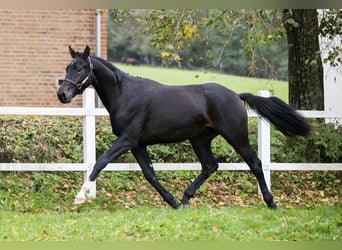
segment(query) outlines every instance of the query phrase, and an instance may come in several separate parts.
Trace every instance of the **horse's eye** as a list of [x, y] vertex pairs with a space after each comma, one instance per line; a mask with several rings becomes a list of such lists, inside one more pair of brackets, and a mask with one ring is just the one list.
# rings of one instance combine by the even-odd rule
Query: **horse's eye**
[[78, 66], [77, 68], [77, 72], [80, 73], [84, 71], [86, 67], [87, 66]]
[[77, 69], [78, 74], [79, 73], [83, 71], [84, 70], [86, 70], [87, 66], [88, 65], [83, 65], [85, 66], [78, 66]]

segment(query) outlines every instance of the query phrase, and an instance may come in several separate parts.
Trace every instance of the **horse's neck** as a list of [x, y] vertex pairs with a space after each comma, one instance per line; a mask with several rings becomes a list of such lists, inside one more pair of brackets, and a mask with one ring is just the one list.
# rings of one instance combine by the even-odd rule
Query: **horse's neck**
[[111, 109], [115, 102], [118, 98], [120, 94], [120, 89], [121, 79], [113, 70], [109, 68], [98, 59], [96, 58], [92, 58], [94, 63], [94, 74], [97, 80], [92, 83], [97, 93], [106, 109], [110, 112]]

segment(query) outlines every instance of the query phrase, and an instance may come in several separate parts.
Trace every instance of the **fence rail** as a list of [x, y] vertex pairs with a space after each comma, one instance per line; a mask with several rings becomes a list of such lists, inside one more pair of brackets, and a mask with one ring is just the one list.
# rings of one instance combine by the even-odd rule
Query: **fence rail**
[[[85, 178], [87, 178], [96, 160], [95, 133], [95, 116], [105, 116], [109, 114], [104, 108], [95, 108], [94, 90], [88, 88], [83, 94], [83, 108], [38, 108], [16, 107], [0, 107], [0, 115], [33, 115], [66, 116], [83, 116], [83, 138], [84, 150], [83, 163], [4, 163], [0, 163], [0, 171], [81, 171], [85, 173]], [[271, 189], [271, 178], [270, 171], [277, 171], [298, 170], [302, 171], [311, 170], [317, 171], [322, 170], [342, 170], [342, 163], [330, 163], [326, 164], [318, 163], [279, 163], [271, 162], [270, 151], [270, 125], [268, 121], [262, 118], [258, 118], [258, 155], [263, 163], [263, 169], [267, 184]], [[201, 170], [200, 163], [154, 163], [155, 170]], [[111, 163], [103, 170], [108, 171], [132, 171], [141, 170], [137, 163]], [[337, 114], [325, 111], [300, 111], [305, 117], [312, 118], [323, 118], [342, 119], [342, 113]], [[244, 163], [219, 163], [219, 170], [249, 170], [248, 166]], [[257, 94], [261, 96], [269, 96], [269, 91], [261, 91]], [[248, 117], [258, 117], [256, 113], [252, 111], [248, 111]], [[96, 189], [91, 190], [91, 195], [95, 196]]]

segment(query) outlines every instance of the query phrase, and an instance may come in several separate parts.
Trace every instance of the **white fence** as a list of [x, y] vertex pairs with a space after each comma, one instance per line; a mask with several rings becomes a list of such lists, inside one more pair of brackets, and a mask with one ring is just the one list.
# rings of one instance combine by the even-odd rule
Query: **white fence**
[[[64, 164], [50, 163], [0, 163], [0, 171], [84, 171], [86, 179], [96, 161], [95, 140], [95, 116], [107, 116], [108, 112], [104, 109], [95, 108], [94, 89], [88, 88], [83, 94], [83, 108], [35, 108], [13, 107], [0, 107], [0, 115], [35, 115], [70, 116], [83, 116], [83, 129], [84, 159], [83, 163], [68, 163]], [[342, 163], [329, 163], [325, 164], [319, 163], [279, 163], [271, 162], [270, 152], [270, 125], [268, 121], [260, 118], [258, 120], [258, 155], [262, 162], [267, 185], [271, 188], [271, 178], [270, 171], [297, 170], [305, 171], [308, 170], [342, 170]], [[200, 170], [201, 168], [199, 163], [154, 163], [155, 170]], [[135, 171], [140, 169], [137, 163], [111, 163], [103, 170], [108, 171]], [[335, 114], [324, 111], [300, 111], [303, 115], [309, 118], [342, 118], [342, 114]], [[248, 166], [244, 163], [219, 163], [219, 170], [249, 170]], [[262, 96], [269, 96], [269, 91], [260, 91], [258, 94]], [[248, 112], [249, 117], [258, 117], [252, 110]], [[96, 189], [93, 189], [90, 195], [95, 196]]]

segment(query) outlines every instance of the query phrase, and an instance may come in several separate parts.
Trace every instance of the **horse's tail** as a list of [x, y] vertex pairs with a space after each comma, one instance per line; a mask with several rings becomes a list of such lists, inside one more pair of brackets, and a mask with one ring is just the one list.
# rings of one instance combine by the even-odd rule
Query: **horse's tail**
[[271, 97], [267, 98], [253, 95], [248, 93], [244, 93], [239, 95], [241, 99], [249, 105], [253, 109], [262, 116], [266, 118], [280, 131], [287, 136], [293, 136], [297, 135], [302, 136], [308, 135], [310, 131], [310, 125], [306, 119], [295, 110], [295, 109], [276, 97]]

